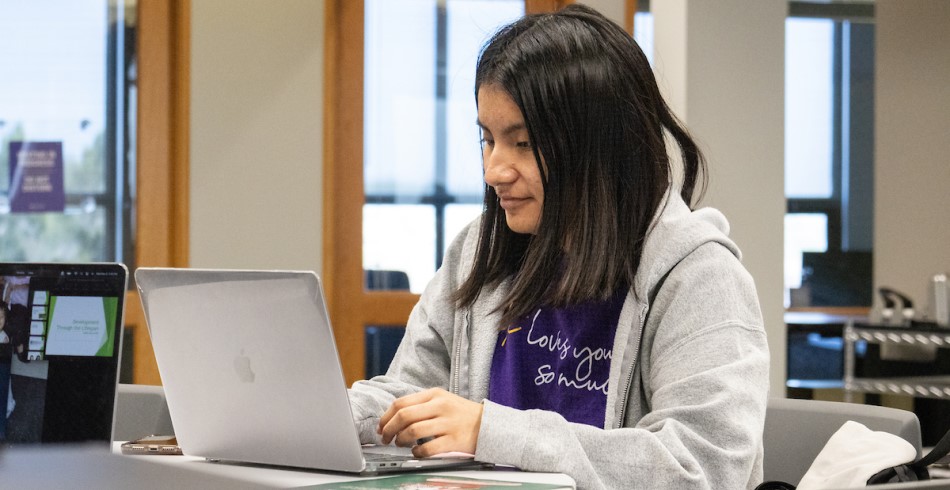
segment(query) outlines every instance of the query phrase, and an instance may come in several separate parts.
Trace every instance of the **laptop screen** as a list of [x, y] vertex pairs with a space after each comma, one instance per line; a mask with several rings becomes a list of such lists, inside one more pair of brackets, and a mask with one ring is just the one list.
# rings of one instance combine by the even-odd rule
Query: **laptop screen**
[[112, 429], [121, 345], [122, 316], [128, 273], [122, 264], [50, 264], [0, 263], [0, 420], [0, 440], [7, 444], [49, 442], [110, 441]]

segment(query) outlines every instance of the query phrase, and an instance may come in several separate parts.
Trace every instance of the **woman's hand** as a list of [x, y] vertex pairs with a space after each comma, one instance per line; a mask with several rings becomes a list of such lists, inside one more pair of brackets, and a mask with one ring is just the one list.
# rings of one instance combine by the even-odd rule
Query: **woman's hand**
[[[446, 452], [457, 451], [474, 454], [483, 410], [482, 404], [471, 401], [441, 389], [433, 388], [397, 399], [381, 417], [377, 432], [382, 435], [382, 443], [387, 444], [394, 440], [397, 446], [407, 447], [413, 446], [413, 454], [417, 457], [427, 457]], [[416, 445], [419, 439], [429, 439], [424, 444]]]

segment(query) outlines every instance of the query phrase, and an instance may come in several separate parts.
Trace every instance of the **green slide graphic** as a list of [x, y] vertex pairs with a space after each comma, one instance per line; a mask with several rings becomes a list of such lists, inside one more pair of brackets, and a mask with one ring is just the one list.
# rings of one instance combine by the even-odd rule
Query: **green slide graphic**
[[102, 298], [105, 315], [107, 331], [106, 341], [97, 352], [95, 356], [102, 356], [107, 357], [112, 355], [114, 350], [115, 328], [115, 321], [117, 308], [118, 298], [114, 297], [107, 297]]
[[[102, 313], [105, 324], [105, 337], [102, 344], [98, 348], [94, 355], [100, 357], [109, 357], [113, 355], [115, 348], [116, 318], [119, 298], [115, 297], [98, 298], [102, 301]], [[64, 344], [67, 340], [59, 338], [59, 329], [56, 334], [52, 331], [54, 318], [57, 318], [57, 304], [60, 297], [51, 296], [46, 321], [46, 348], [47, 354], [60, 355], [91, 355], [91, 350], [84, 354], [69, 349], [63, 350]], [[59, 306], [72, 310], [68, 305], [76, 306], [75, 297], [64, 298]], [[52, 335], [56, 335], [59, 342], [55, 353], [51, 349]], [[78, 312], [74, 310], [70, 312], [59, 312], [65, 315], [74, 315]], [[73, 300], [67, 304], [67, 299]], [[98, 317], [99, 312], [93, 312]]]

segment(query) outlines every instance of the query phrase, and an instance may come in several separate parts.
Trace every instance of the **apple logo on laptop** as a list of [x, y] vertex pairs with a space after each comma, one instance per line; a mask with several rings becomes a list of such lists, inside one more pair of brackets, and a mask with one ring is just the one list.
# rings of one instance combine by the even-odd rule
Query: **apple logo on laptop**
[[253, 383], [255, 379], [255, 374], [251, 366], [250, 358], [245, 355], [243, 349], [242, 349], [240, 354], [236, 356], [233, 361], [233, 367], [238, 377], [242, 382], [249, 383]]

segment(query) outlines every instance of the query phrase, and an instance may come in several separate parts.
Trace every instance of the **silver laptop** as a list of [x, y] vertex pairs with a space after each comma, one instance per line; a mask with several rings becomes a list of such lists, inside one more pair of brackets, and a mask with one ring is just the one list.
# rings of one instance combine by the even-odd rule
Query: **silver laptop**
[[319, 278], [314, 272], [206, 270], [138, 268], [135, 274], [159, 371], [163, 382], [169, 411], [180, 447], [186, 455], [222, 460], [268, 464], [367, 474], [478, 465], [470, 459], [446, 458], [414, 459], [408, 449], [391, 447], [362, 448], [352, 416], [345, 384]]

